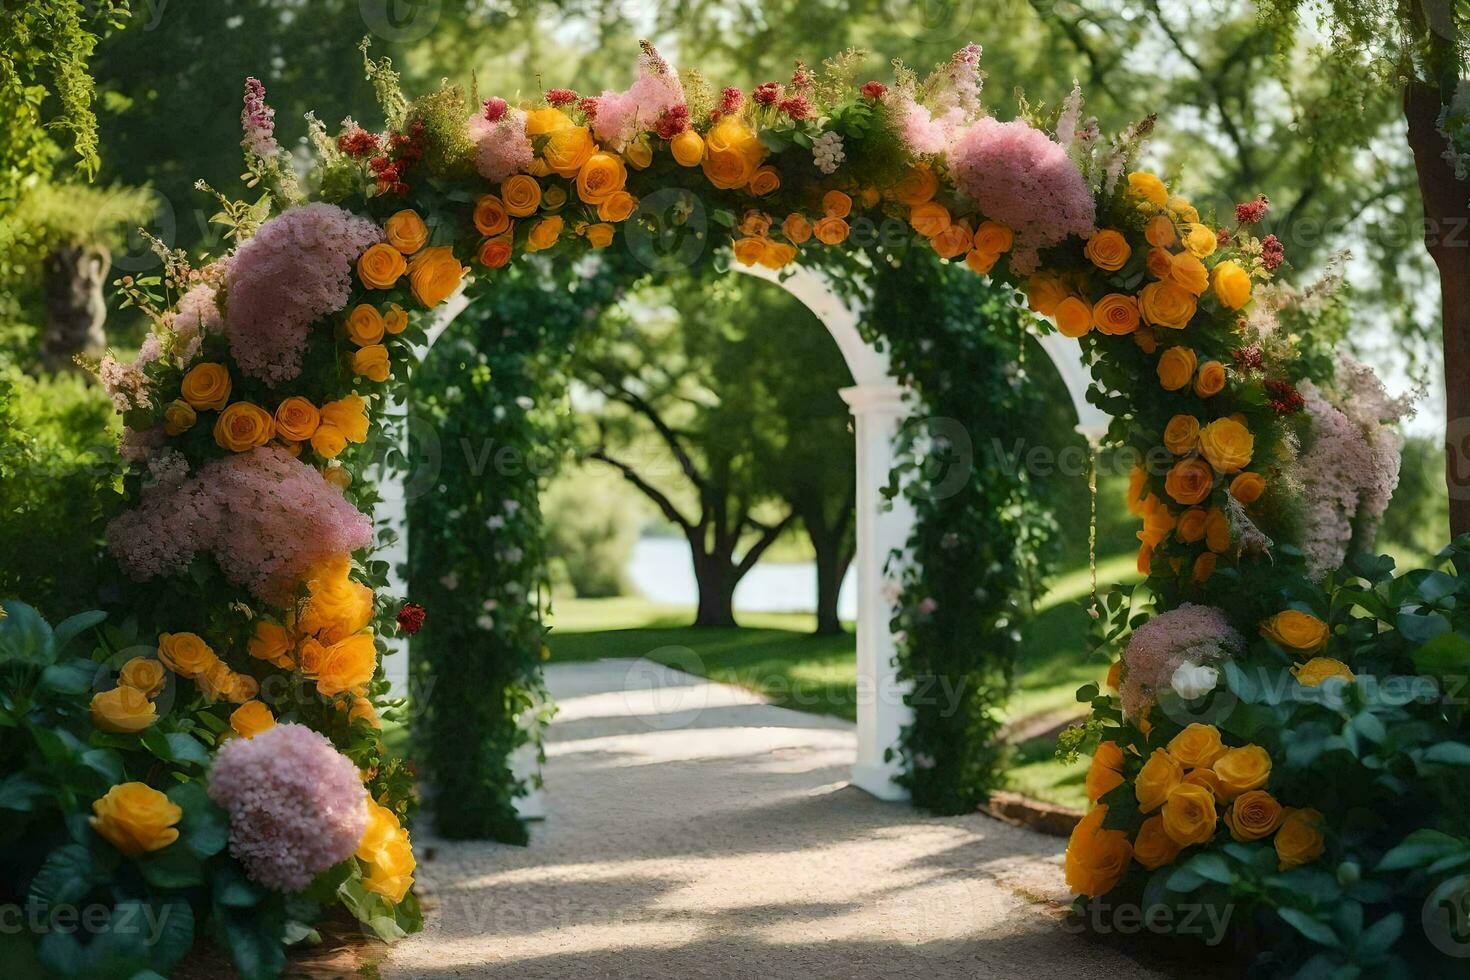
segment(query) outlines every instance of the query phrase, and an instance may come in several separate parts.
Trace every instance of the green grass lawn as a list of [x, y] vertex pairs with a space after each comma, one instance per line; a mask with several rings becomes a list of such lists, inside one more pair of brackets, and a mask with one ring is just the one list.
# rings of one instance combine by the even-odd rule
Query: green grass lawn
[[[855, 719], [855, 639], [850, 633], [831, 637], [813, 637], [814, 616], [803, 614], [741, 614], [737, 629], [690, 629], [691, 608], [663, 606], [632, 597], [594, 600], [558, 599], [552, 609], [550, 646], [552, 663], [608, 658], [645, 657], [688, 672], [753, 689], [785, 707]], [[1023, 649], [1017, 665], [1016, 689], [1004, 713], [1011, 722], [1043, 716], [1060, 720], [1083, 711], [1074, 698], [1076, 689], [1086, 682], [1102, 680], [1106, 665], [1085, 659], [1087, 614], [1082, 605], [1090, 590], [1090, 573], [1084, 568], [1058, 576], [1023, 630]], [[1017, 747], [1016, 764], [1009, 775], [1009, 785], [1018, 792], [1074, 806], [1085, 802], [1082, 786], [1086, 763], [1066, 767], [1052, 758], [1053, 740], [1037, 739]], [[1136, 580], [1131, 554], [1099, 562], [1099, 583]]]

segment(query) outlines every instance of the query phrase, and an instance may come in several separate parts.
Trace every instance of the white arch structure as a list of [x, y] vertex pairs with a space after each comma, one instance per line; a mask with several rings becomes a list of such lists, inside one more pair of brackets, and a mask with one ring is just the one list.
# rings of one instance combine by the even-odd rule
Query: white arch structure
[[[857, 724], [858, 746], [850, 781], [882, 800], [907, 800], [907, 791], [896, 782], [902, 768], [896, 751], [904, 727], [912, 722], [912, 709], [904, 702], [908, 687], [897, 678], [896, 642], [889, 627], [895, 566], [889, 564], [890, 554], [902, 561], [915, 518], [911, 504], [902, 496], [888, 503], [881, 494], [894, 465], [894, 438], [915, 403], [911, 390], [893, 378], [888, 355], [865, 340], [857, 328], [864, 308], [860, 299], [844, 300], [823, 273], [799, 266], [782, 274], [760, 267], [735, 266], [736, 270], [777, 284], [800, 301], [822, 322], [836, 343], [855, 381], [839, 392], [855, 418], [856, 451]], [[1064, 381], [1078, 416], [1077, 430], [1095, 444], [1106, 430], [1110, 418], [1085, 400], [1090, 377], [1077, 344], [1053, 332], [1039, 339]], [[401, 571], [408, 561], [406, 503], [402, 473], [382, 477], [375, 524], [396, 530], [396, 537], [379, 555], [389, 564], [389, 587], [399, 594], [407, 593]], [[441, 305], [427, 331], [427, 342], [415, 352], [420, 359], [469, 303], [462, 291]], [[408, 693], [408, 653], [406, 641], [389, 640], [399, 650], [384, 666], [396, 697]], [[523, 816], [542, 816], [543, 802], [539, 790], [519, 805]], [[534, 767], [534, 754], [528, 751], [512, 763], [523, 773]], [[401, 415], [403, 406], [392, 406], [390, 411]]]

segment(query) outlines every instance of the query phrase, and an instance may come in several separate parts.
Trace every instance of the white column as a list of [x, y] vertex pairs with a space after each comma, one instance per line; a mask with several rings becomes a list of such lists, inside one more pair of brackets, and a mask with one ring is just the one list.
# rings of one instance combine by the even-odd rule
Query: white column
[[852, 774], [853, 784], [883, 800], [906, 800], [909, 793], [894, 780], [903, 770], [899, 759], [885, 759], [885, 754], [898, 746], [902, 730], [913, 721], [912, 709], [903, 702], [910, 685], [898, 683], [895, 644], [890, 628], [893, 606], [884, 569], [891, 552], [904, 550], [915, 519], [912, 507], [904, 497], [888, 503], [879, 491], [886, 485], [894, 463], [894, 437], [909, 412], [904, 402], [905, 388], [894, 384], [861, 384], [840, 390], [856, 421], [856, 530], [858, 747]]

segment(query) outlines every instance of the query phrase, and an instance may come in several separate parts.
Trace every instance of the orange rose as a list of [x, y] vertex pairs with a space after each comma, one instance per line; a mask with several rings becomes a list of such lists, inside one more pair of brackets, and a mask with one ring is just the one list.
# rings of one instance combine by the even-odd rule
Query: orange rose
[[1206, 462], [1196, 457], [1191, 457], [1179, 461], [1171, 468], [1165, 479], [1165, 491], [1178, 503], [1188, 505], [1197, 504], [1209, 497], [1213, 487], [1214, 473]]
[[1244, 747], [1230, 748], [1213, 763], [1212, 768], [1220, 783], [1221, 789], [1220, 797], [1222, 802], [1231, 801], [1248, 791], [1260, 789], [1267, 784], [1272, 768], [1271, 759], [1263, 748], [1253, 743]]
[[1158, 248], [1167, 248], [1177, 243], [1177, 234], [1172, 218], [1166, 214], [1157, 214], [1148, 223], [1145, 228], [1145, 237], [1149, 244]]
[[585, 204], [600, 205], [614, 194], [622, 191], [626, 183], [626, 169], [621, 158], [614, 154], [599, 152], [588, 156], [577, 173], [576, 183], [578, 196]]
[[1209, 273], [1199, 258], [1187, 251], [1170, 256], [1170, 279], [1193, 295], [1200, 296], [1209, 286]]
[[931, 245], [939, 256], [944, 259], [952, 259], [971, 250], [972, 236], [967, 226], [963, 221], [950, 224], [942, 233], [930, 239]]
[[423, 219], [413, 209], [403, 209], [391, 216], [384, 225], [384, 231], [390, 245], [405, 255], [415, 253], [427, 243], [429, 236], [429, 231]]
[[1157, 368], [1157, 373], [1162, 387], [1167, 390], [1176, 391], [1188, 385], [1192, 379], [1196, 369], [1196, 356], [1191, 348], [1176, 346], [1167, 350], [1161, 355]]
[[[556, 130], [549, 134], [543, 147], [541, 156], [549, 168], [563, 178], [573, 178], [594, 153], [596, 146], [589, 131], [584, 127], [572, 126]], [[622, 169], [621, 160], [617, 168]]]
[[892, 189], [893, 196], [899, 203], [912, 207], [930, 201], [938, 191], [938, 181], [928, 164], [919, 164], [910, 168]]
[[799, 245], [809, 240], [813, 233], [813, 227], [806, 217], [799, 213], [791, 213], [782, 223], [782, 233], [792, 242]]
[[781, 183], [779, 174], [774, 167], [767, 165], [759, 168], [753, 173], [750, 179], [748, 189], [753, 196], [765, 196], [779, 188]]
[[197, 413], [195, 409], [182, 399], [175, 399], [166, 406], [164, 412], [165, 432], [170, 436], [178, 436], [191, 429], [197, 421]]
[[1231, 541], [1231, 531], [1229, 519], [1220, 507], [1211, 507], [1207, 515], [1206, 521], [1205, 540], [1207, 545], [1212, 551], [1223, 553], [1229, 549]]
[[478, 261], [486, 267], [492, 269], [504, 267], [511, 260], [513, 249], [513, 240], [512, 233], [508, 231], [494, 238], [488, 239], [481, 244], [478, 254]]
[[624, 148], [624, 156], [627, 164], [635, 169], [641, 170], [647, 168], [652, 163], [652, 147], [644, 138], [629, 145]]
[[1183, 329], [1196, 312], [1197, 304], [1195, 297], [1187, 290], [1173, 282], [1161, 281], [1147, 284], [1139, 293], [1138, 302], [1143, 319], [1152, 325], [1178, 329]]
[[533, 252], [548, 249], [556, 243], [564, 227], [564, 219], [559, 216], [551, 216], [540, 220], [533, 226], [526, 243], [526, 251]]
[[181, 386], [181, 398], [197, 411], [224, 409], [231, 391], [231, 380], [227, 369], [223, 364], [205, 362], [196, 365], [184, 376]]
[[1166, 750], [1183, 765], [1193, 768], [1209, 767], [1226, 751], [1217, 728], [1211, 724], [1191, 723], [1171, 739]]
[[293, 653], [295, 642], [290, 632], [278, 624], [262, 619], [257, 621], [254, 634], [247, 644], [247, 650], [251, 656], [288, 670], [294, 668], [295, 664]]
[[773, 242], [767, 239], [764, 243], [764, 247], [759, 261], [762, 266], [773, 269], [780, 269], [795, 259], [797, 252], [796, 246], [783, 242]]
[[1162, 815], [1154, 815], [1145, 820], [1139, 831], [1133, 846], [1133, 856], [1145, 869], [1152, 870], [1174, 862], [1182, 848], [1164, 830]]
[[1141, 811], [1145, 813], [1153, 812], [1164, 804], [1175, 787], [1181, 783], [1183, 772], [1180, 762], [1160, 747], [1154, 750], [1135, 778], [1135, 795]]
[[1057, 306], [1070, 295], [1060, 281], [1051, 276], [1035, 275], [1028, 278], [1024, 286], [1029, 308], [1044, 316], [1054, 316]]
[[1187, 455], [1197, 447], [1200, 425], [1198, 419], [1191, 415], [1180, 414], [1173, 417], [1166, 426], [1163, 436], [1164, 446], [1175, 455]]
[[594, 249], [601, 249], [610, 246], [614, 237], [614, 226], [607, 223], [595, 223], [585, 227], [583, 233]]
[[753, 209], [746, 212], [737, 228], [746, 236], [763, 237], [768, 234], [771, 224], [770, 216], [758, 210]]
[[1116, 336], [1130, 334], [1137, 329], [1140, 318], [1137, 302], [1133, 297], [1117, 293], [1111, 293], [1102, 297], [1093, 307], [1093, 324], [1104, 334]]
[[403, 254], [387, 243], [375, 243], [367, 248], [358, 259], [357, 266], [358, 277], [366, 287], [374, 289], [387, 289], [393, 287], [407, 268]]
[[1147, 270], [1155, 279], [1166, 280], [1170, 279], [1172, 272], [1172, 254], [1164, 248], [1153, 247], [1147, 255], [1145, 265]]
[[1195, 393], [1202, 398], [1212, 397], [1222, 391], [1226, 382], [1226, 370], [1220, 362], [1212, 360], [1201, 366], [1195, 382]]
[[703, 160], [705, 145], [703, 138], [692, 129], [687, 129], [670, 141], [670, 150], [676, 162], [680, 165], [686, 167], [694, 167], [699, 165]]
[[1129, 174], [1127, 179], [1130, 192], [1142, 198], [1156, 207], [1164, 207], [1168, 199], [1168, 192], [1162, 181], [1156, 176], [1147, 172], [1134, 172]]
[[1200, 451], [1213, 467], [1222, 474], [1233, 474], [1243, 469], [1252, 460], [1254, 439], [1248, 428], [1233, 418], [1223, 418], [1214, 420], [1200, 431]]
[[307, 664], [305, 653], [307, 646], [303, 647], [303, 668], [316, 679], [316, 687], [321, 694], [331, 697], [365, 686], [372, 678], [377, 665], [374, 637], [371, 633], [355, 633], [330, 646], [315, 645], [310, 647], [312, 654]]
[[508, 214], [517, 217], [529, 216], [535, 212], [540, 204], [542, 194], [540, 186], [535, 178], [524, 174], [517, 174], [506, 179], [500, 186], [500, 197]]
[[986, 220], [979, 225], [974, 234], [975, 249], [999, 254], [1010, 250], [1014, 241], [1014, 233], [1007, 225], [991, 220]]
[[384, 317], [385, 332], [392, 335], [398, 335], [406, 329], [408, 322], [407, 313], [397, 303], [392, 303]]
[[166, 680], [163, 664], [158, 660], [146, 657], [134, 657], [124, 664], [119, 673], [119, 685], [133, 688], [141, 692], [147, 698], [155, 698], [163, 691]]
[[386, 381], [390, 375], [390, 361], [386, 347], [380, 343], [360, 348], [351, 358], [351, 369], [353, 373], [379, 383]]
[[1270, 794], [1262, 790], [1251, 790], [1240, 795], [1224, 813], [1224, 820], [1234, 839], [1240, 842], [1249, 842], [1261, 839], [1274, 833], [1281, 824], [1284, 817], [1283, 808]]
[[1322, 855], [1325, 842], [1320, 830], [1324, 817], [1318, 810], [1311, 808], [1286, 810], [1273, 842], [1278, 858], [1278, 870], [1282, 871], [1314, 861]]
[[910, 224], [920, 235], [931, 239], [945, 231], [952, 221], [948, 209], [938, 202], [929, 201], [912, 207], [909, 217]]
[[1265, 486], [1265, 480], [1261, 474], [1251, 471], [1239, 473], [1232, 481], [1229, 489], [1230, 495], [1243, 504], [1250, 504], [1256, 502], [1264, 492]]
[[157, 720], [157, 712], [154, 704], [143, 691], [128, 685], [119, 685], [111, 690], [95, 694], [91, 699], [90, 714], [93, 726], [100, 731], [115, 733], [135, 733], [145, 730]]
[[1088, 240], [1084, 249], [1084, 255], [1097, 267], [1106, 271], [1117, 271], [1126, 264], [1131, 255], [1131, 248], [1123, 235], [1118, 231], [1111, 229], [1102, 229], [1093, 234]]
[[330, 425], [342, 432], [345, 438], [354, 443], [361, 443], [366, 440], [369, 428], [369, 424], [366, 414], [366, 404], [363, 398], [356, 394], [351, 394], [321, 406], [322, 425]]
[[409, 269], [410, 289], [415, 298], [424, 306], [431, 308], [446, 299], [458, 289], [467, 269], [461, 266], [455, 257], [451, 246], [438, 246], [425, 249], [414, 257]]
[[828, 216], [846, 219], [851, 211], [852, 201], [850, 196], [839, 190], [832, 190], [825, 193], [822, 200], [823, 213]]
[[557, 107], [545, 107], [529, 111], [526, 116], [525, 125], [525, 131], [528, 136], [537, 136], [572, 127], [573, 123], [569, 117]]
[[1095, 752], [1085, 781], [1086, 793], [1089, 801], [1095, 803], [1110, 791], [1123, 783], [1122, 769], [1124, 760], [1121, 748], [1114, 741], [1102, 741]]
[[1057, 305], [1054, 316], [1059, 332], [1070, 338], [1078, 338], [1089, 332], [1093, 325], [1093, 312], [1086, 302], [1074, 296], [1068, 296]]
[[284, 439], [300, 442], [309, 439], [320, 423], [320, 414], [316, 407], [306, 398], [299, 396], [292, 396], [285, 399], [278, 405], [275, 415], [275, 426], [277, 434]]
[[1119, 830], [1106, 830], [1102, 826], [1108, 809], [1107, 805], [1099, 805], [1089, 812], [1075, 827], [1068, 843], [1065, 859], [1065, 875], [1068, 887], [1079, 894], [1091, 897], [1103, 895], [1114, 888], [1126, 870], [1132, 857], [1132, 848], [1125, 833]]
[[734, 242], [733, 247], [734, 256], [739, 263], [746, 265], [755, 265], [759, 263], [765, 249], [765, 243], [764, 239], [752, 236], [739, 239]]
[[1231, 260], [1226, 260], [1218, 264], [1213, 271], [1212, 280], [1214, 292], [1224, 307], [1233, 310], [1239, 309], [1249, 301], [1251, 292], [1251, 284], [1250, 275], [1237, 263]]
[[606, 222], [621, 222], [628, 219], [636, 209], [638, 202], [634, 196], [623, 190], [617, 190], [598, 205], [598, 217]]
[[703, 160], [702, 165], [706, 178], [717, 188], [729, 190], [744, 186], [749, 182], [755, 170], [755, 166], [750, 156], [738, 149], [732, 147], [720, 150], [708, 150]]
[[1204, 786], [1182, 782], [1169, 793], [1160, 813], [1164, 832], [1182, 847], [1207, 843], [1213, 838], [1218, 824], [1218, 817], [1214, 795]]
[[1205, 538], [1207, 519], [1207, 512], [1203, 509], [1196, 507], [1187, 510], [1180, 516], [1177, 526], [1178, 538], [1185, 543], [1195, 543]]
[[478, 197], [473, 214], [473, 223], [480, 234], [490, 238], [499, 235], [510, 229], [509, 214], [503, 201], [497, 195], [488, 194]]
[[274, 420], [271, 414], [248, 402], [237, 402], [228, 406], [217, 418], [213, 431], [214, 439], [219, 446], [233, 452], [243, 452], [266, 444], [275, 436]]
[[814, 235], [822, 243], [828, 245], [835, 245], [845, 241], [849, 233], [849, 225], [844, 219], [828, 216], [819, 220], [814, 227]]
[[257, 700], [248, 700], [233, 711], [229, 718], [230, 726], [237, 735], [246, 738], [250, 738], [275, 726], [275, 719], [269, 708], [263, 703]]
[[988, 274], [994, 267], [1000, 256], [1000, 253], [983, 251], [978, 249], [972, 249], [966, 256], [965, 263], [973, 271], [980, 274]]
[[177, 674], [191, 680], [211, 667], [218, 659], [211, 647], [198, 635], [190, 632], [162, 633], [159, 638], [158, 656], [164, 665]]
[[386, 324], [381, 314], [373, 305], [364, 303], [354, 307], [347, 316], [345, 327], [348, 339], [360, 347], [380, 343], [386, 331]]
[[1193, 565], [1192, 574], [1195, 581], [1201, 583], [1208, 581], [1215, 571], [1218, 561], [1217, 553], [1207, 551], [1198, 555]]
[[1201, 258], [1207, 257], [1214, 253], [1218, 246], [1218, 236], [1216, 232], [1192, 219], [1184, 235], [1183, 240], [1185, 247], [1193, 254]]

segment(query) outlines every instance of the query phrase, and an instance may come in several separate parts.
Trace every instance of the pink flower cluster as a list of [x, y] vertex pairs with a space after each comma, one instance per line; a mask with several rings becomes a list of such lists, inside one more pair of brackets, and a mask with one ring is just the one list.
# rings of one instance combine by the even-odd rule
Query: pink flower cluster
[[192, 359], [204, 335], [217, 331], [221, 325], [222, 319], [219, 307], [217, 290], [211, 284], [201, 282], [189, 289], [180, 299], [170, 324], [175, 333], [178, 346], [175, 352], [185, 361]]
[[225, 325], [233, 357], [243, 372], [273, 385], [297, 377], [311, 324], [327, 314], [342, 308], [348, 300], [354, 261], [370, 245], [383, 239], [377, 223], [330, 204], [318, 202], [290, 209], [264, 223], [228, 260], [226, 280], [228, 298]]
[[1120, 693], [1124, 715], [1135, 718], [1152, 702], [1154, 692], [1168, 687], [1175, 671], [1182, 664], [1206, 665], [1241, 652], [1245, 645], [1244, 639], [1231, 625], [1224, 612], [1217, 608], [1187, 603], [1159, 615], [1133, 631], [1123, 655], [1125, 671]]
[[208, 796], [228, 813], [230, 853], [242, 863], [249, 877], [268, 888], [285, 893], [301, 892], [316, 875], [354, 854], [368, 825], [367, 793], [355, 766], [324, 736], [299, 723], [280, 724], [250, 738], [231, 738], [219, 751], [209, 776]]
[[605, 144], [620, 147], [635, 139], [640, 132], [652, 128], [670, 110], [685, 104], [685, 96], [677, 75], [649, 44], [645, 41], [639, 61], [639, 77], [629, 89], [623, 92], [607, 90], [593, 100], [593, 108], [589, 113], [593, 134]]
[[280, 150], [273, 135], [275, 111], [265, 101], [265, 87], [257, 78], [249, 77], [245, 82], [241, 124], [244, 135], [241, 144], [250, 155], [262, 158], [274, 157]]
[[118, 413], [125, 413], [132, 409], [146, 407], [150, 401], [149, 385], [140, 364], [122, 362], [110, 353], [103, 356], [98, 369], [98, 378]]
[[1393, 423], [1413, 413], [1409, 399], [1391, 399], [1371, 369], [1354, 360], [1344, 357], [1337, 367], [1336, 385], [1340, 392], [1336, 405], [1310, 380], [1298, 386], [1310, 421], [1310, 444], [1293, 467], [1294, 474], [1309, 490], [1304, 496], [1302, 548], [1311, 579], [1318, 580], [1341, 566], [1355, 540], [1366, 546], [1372, 541], [1378, 522], [1387, 507], [1399, 479], [1401, 438]]
[[145, 489], [138, 507], [117, 516], [106, 529], [110, 551], [130, 576], [139, 580], [183, 572], [197, 553], [211, 553], [227, 578], [265, 601], [280, 601], [314, 562], [365, 548], [372, 540], [372, 523], [314, 469], [278, 447], [264, 447], [207, 462], [193, 478]]
[[[486, 111], [473, 117], [468, 123], [468, 134], [476, 146], [476, 167], [479, 173], [489, 181], [498, 183], [527, 169], [534, 159], [533, 146], [525, 131], [526, 113], [518, 109], [507, 109], [503, 99], [486, 100]], [[499, 104], [492, 119], [491, 102]]]
[[975, 200], [986, 217], [1008, 225], [1016, 234], [1011, 266], [1018, 272], [1026, 275], [1036, 269], [1039, 250], [1059, 243], [1071, 235], [1085, 238], [1094, 231], [1095, 204], [1090, 187], [1063, 147], [1021, 120], [1002, 123], [986, 116], [958, 135], [949, 152], [951, 171], [959, 190]]

